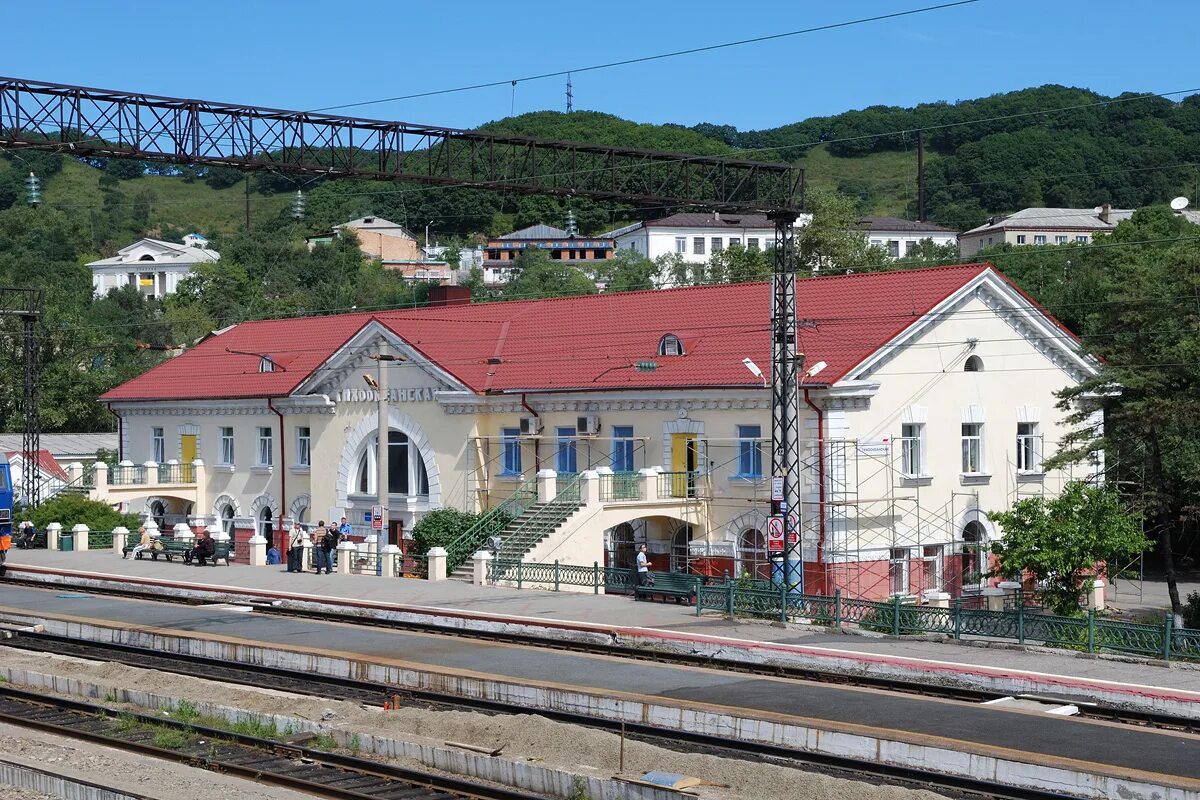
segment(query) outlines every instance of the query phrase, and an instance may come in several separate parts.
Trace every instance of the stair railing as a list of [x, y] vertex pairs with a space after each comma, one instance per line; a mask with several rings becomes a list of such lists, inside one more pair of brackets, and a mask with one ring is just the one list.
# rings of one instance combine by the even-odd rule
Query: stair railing
[[[498, 561], [508, 545], [519, 543], [532, 532], [537, 538], [518, 555], [514, 556], [509, 554], [505, 561], [519, 561], [532, 545], [535, 545], [551, 531], [555, 529], [581, 507], [579, 483], [579, 474], [564, 477], [560, 476], [557, 495], [550, 502], [541, 506], [531, 515], [523, 520], [514, 528], [504, 533], [498, 551]], [[543, 528], [548, 530], [538, 536], [537, 531]]]
[[42, 503], [58, 495], [75, 494], [88, 495], [90, 491], [95, 488], [95, 463], [84, 465], [82, 473], [78, 478], [62, 485], [42, 498]]
[[470, 558], [472, 554], [485, 545], [491, 537], [500, 534], [508, 524], [519, 516], [537, 500], [536, 478], [531, 478], [522, 482], [511, 495], [498, 505], [484, 513], [465, 531], [447, 546], [447, 572], [453, 572]]

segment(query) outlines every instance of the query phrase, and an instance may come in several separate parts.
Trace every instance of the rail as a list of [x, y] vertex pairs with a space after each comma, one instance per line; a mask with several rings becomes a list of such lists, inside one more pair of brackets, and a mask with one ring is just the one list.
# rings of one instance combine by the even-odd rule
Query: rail
[[638, 482], [638, 474], [634, 472], [616, 472], [600, 474], [600, 501], [605, 502], [641, 499]]
[[482, 514], [467, 530], [445, 547], [447, 551], [447, 570], [451, 573], [464, 563], [475, 552], [486, 545], [491, 537], [499, 534], [513, 520], [519, 517], [537, 499], [536, 478], [531, 478], [522, 482], [511, 495], [498, 505]]
[[158, 469], [159, 471], [159, 483], [164, 484], [190, 484], [195, 483], [195, 468], [193, 464], [188, 463], [186, 464], [160, 464]]
[[258, 735], [247, 735], [221, 717], [204, 717], [193, 707], [177, 706], [171, 717], [112, 710], [108, 707], [0, 686], [0, 720], [19, 727], [31, 728], [78, 740], [83, 740], [291, 789], [315, 796], [355, 799], [367, 796], [401, 796], [418, 800], [439, 800], [449, 796], [495, 800], [536, 800], [536, 796], [521, 791], [331, 752], [338, 742], [327, 734], [321, 747], [286, 742], [286, 734], [278, 731], [269, 717], [252, 718]]
[[697, 494], [697, 481], [699, 473], [695, 471], [684, 471], [680, 472], [661, 472], [658, 476], [658, 494], [660, 498], [695, 498]]
[[580, 508], [580, 479], [578, 473], [560, 477], [557, 484], [558, 492], [550, 502], [532, 506], [532, 513], [519, 517], [510, 525], [505, 528], [496, 553], [498, 559], [516, 561], [556, 529]]
[[146, 483], [147, 477], [146, 467], [143, 465], [118, 465], [111, 470], [110, 475], [110, 484], [115, 486], [128, 485], [141, 485]]

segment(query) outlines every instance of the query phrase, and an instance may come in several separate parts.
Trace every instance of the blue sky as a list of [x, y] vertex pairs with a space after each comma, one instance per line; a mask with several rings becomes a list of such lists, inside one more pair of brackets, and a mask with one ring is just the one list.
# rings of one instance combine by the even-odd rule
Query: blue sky
[[[921, 7], [938, 0], [864, 0], [860, 2], [685, 0], [519, 2], [353, 3], [213, 0], [205, 3], [61, 0], [50, 7], [10, 0], [0, 5], [6, 30], [0, 73], [14, 77], [296, 109], [313, 108], [554, 71]], [[574, 75], [575, 108], [603, 111], [643, 122], [715, 122], [752, 130], [875, 104], [909, 105], [925, 101], [962, 99], [1047, 83], [1083, 86], [1111, 95], [1122, 91], [1163, 92], [1200, 86], [1194, 55], [1200, 23], [1200, 2], [1160, 0], [1138, 5], [1112, 0], [983, 0], [973, 5], [680, 58]], [[347, 110], [346, 114], [464, 127], [516, 113], [564, 107], [564, 80], [554, 79], [494, 88]]]

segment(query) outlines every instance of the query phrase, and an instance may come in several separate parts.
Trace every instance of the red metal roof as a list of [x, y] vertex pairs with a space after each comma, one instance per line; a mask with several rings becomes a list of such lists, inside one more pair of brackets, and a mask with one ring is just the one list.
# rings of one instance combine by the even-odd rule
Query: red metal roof
[[[70, 481], [67, 473], [48, 450], [42, 449], [37, 452], [36, 462], [41, 473], [62, 481]], [[24, 460], [24, 453], [20, 451], [6, 451], [5, 453], [10, 463], [19, 458]]]
[[[243, 323], [103, 395], [103, 401], [281, 397], [289, 394], [373, 318], [476, 392], [703, 388], [760, 385], [741, 362], [748, 356], [769, 374], [771, 292], [769, 283], [747, 283], [527, 301], [501, 302]], [[810, 364], [823, 360], [829, 364], [814, 382], [833, 383], [991, 265], [973, 264], [912, 270], [801, 279], [798, 292], [799, 346]], [[686, 356], [657, 356], [659, 340], [670, 332], [684, 341]], [[260, 354], [270, 355], [277, 365], [275, 372], [259, 373]], [[656, 361], [655, 372], [638, 372], [633, 365], [640, 360]]]

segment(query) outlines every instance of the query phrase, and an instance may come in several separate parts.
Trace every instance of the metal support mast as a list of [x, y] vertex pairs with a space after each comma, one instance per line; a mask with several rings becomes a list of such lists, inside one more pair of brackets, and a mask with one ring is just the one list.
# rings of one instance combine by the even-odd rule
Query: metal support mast
[[797, 352], [796, 268], [794, 223], [798, 217], [794, 211], [775, 211], [768, 215], [775, 223], [774, 268], [772, 282], [772, 474], [783, 478], [783, 501], [777, 503], [776, 512], [782, 515], [784, 523], [784, 575], [788, 590], [803, 593], [804, 585], [801, 526], [791, 521], [800, 521], [801, 503], [799, 394], [797, 378], [803, 356]]
[[41, 479], [39, 454], [40, 450], [40, 419], [38, 403], [38, 391], [40, 375], [37, 341], [37, 325], [42, 314], [43, 294], [41, 289], [0, 288], [0, 317], [18, 318], [22, 327], [23, 387], [19, 407], [24, 423], [22, 446], [22, 491], [26, 507], [36, 506], [40, 501]]

